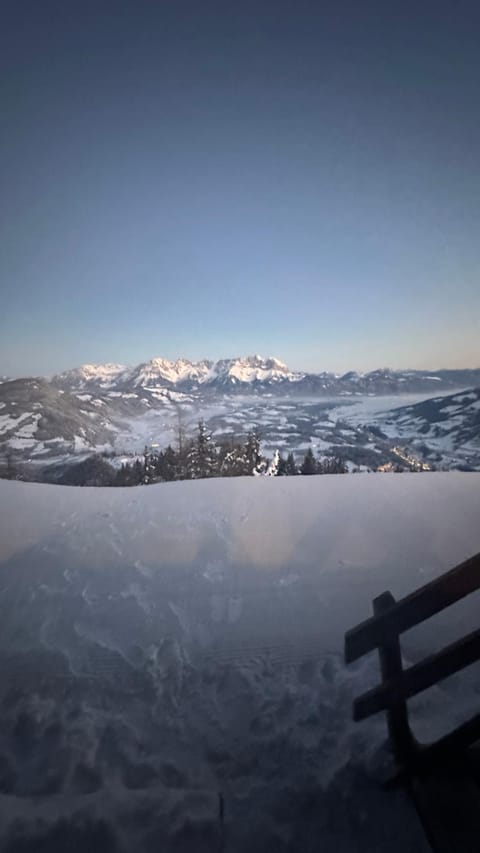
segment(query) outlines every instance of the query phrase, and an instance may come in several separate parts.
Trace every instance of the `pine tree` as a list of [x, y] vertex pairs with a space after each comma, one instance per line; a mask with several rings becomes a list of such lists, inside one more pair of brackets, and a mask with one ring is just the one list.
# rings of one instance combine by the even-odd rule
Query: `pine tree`
[[143, 482], [144, 472], [144, 467], [141, 462], [139, 458], [137, 458], [133, 466], [132, 473], [132, 485], [139, 485]]
[[255, 430], [248, 433], [245, 445], [245, 473], [251, 475], [257, 476], [265, 472], [266, 466], [266, 462], [260, 451], [260, 435], [257, 430]]
[[334, 473], [341, 474], [348, 474], [348, 467], [344, 460], [339, 457], [335, 457], [334, 462], [334, 469], [335, 467]]
[[164, 481], [174, 481], [177, 477], [177, 454], [170, 444], [163, 452], [160, 452], [157, 465], [157, 472], [159, 477]]
[[127, 472], [127, 467], [125, 463], [122, 463], [120, 469], [117, 470], [116, 478], [115, 481], [116, 485], [120, 486], [124, 486], [128, 485]]
[[311, 447], [309, 447], [306, 453], [300, 469], [301, 475], [311, 475], [317, 473], [317, 466], [314, 454]]
[[120, 470], [117, 473], [115, 479], [115, 485], [124, 486], [131, 486], [138, 485], [144, 482], [144, 466], [140, 460], [136, 459], [133, 465], [126, 463], [122, 463]]
[[244, 447], [239, 443], [234, 441], [233, 437], [228, 440], [224, 440], [217, 450], [217, 469], [219, 476], [224, 477], [241, 476], [246, 474], [246, 460]]
[[154, 482], [155, 478], [155, 468], [156, 468], [154, 455], [149, 451], [147, 446], [145, 446], [144, 453], [144, 459], [143, 478], [142, 480], [143, 484], [148, 484]]
[[195, 439], [190, 446], [187, 458], [189, 475], [194, 479], [205, 478], [214, 476], [216, 472], [216, 449], [212, 440], [212, 436], [207, 428], [203, 419], [198, 422], [198, 431]]
[[281, 455], [283, 454], [279, 454], [277, 472], [277, 476], [286, 476], [287, 474], [287, 460]]
[[344, 461], [337, 457], [325, 457], [320, 461], [318, 462], [317, 473], [322, 474], [341, 474], [348, 473], [348, 468]]
[[11, 453], [7, 453], [7, 468], [5, 478], [9, 480], [13, 480], [18, 479], [16, 467], [13, 460]]
[[280, 454], [277, 448], [274, 453], [272, 460], [268, 464], [266, 471], [266, 476], [277, 476], [279, 472]]
[[285, 465], [285, 474], [288, 476], [298, 475], [298, 471], [292, 451], [288, 455]]
[[176, 447], [175, 470], [176, 470], [175, 479], [180, 480], [185, 479], [189, 479], [188, 457], [192, 442], [187, 439], [186, 434], [183, 417], [183, 413], [179, 405], [177, 407], [177, 415], [176, 438], [177, 447]]

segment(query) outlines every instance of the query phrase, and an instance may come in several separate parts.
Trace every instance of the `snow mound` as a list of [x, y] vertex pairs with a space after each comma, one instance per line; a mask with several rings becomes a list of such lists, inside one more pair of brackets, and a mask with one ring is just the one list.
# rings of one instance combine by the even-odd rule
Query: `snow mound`
[[[0, 596], [1, 620], [0, 847], [7, 850], [71, 849], [113, 851], [165, 849], [177, 853], [212, 851], [318, 851], [428, 850], [416, 817], [402, 791], [384, 793], [377, 778], [388, 760], [383, 714], [357, 726], [351, 722], [351, 699], [375, 683], [379, 673], [375, 654], [347, 669], [342, 660], [344, 632], [371, 612], [371, 599], [388, 588], [398, 598], [480, 549], [479, 500], [480, 475], [451, 473], [211, 480], [124, 489], [84, 489], [0, 481]], [[433, 689], [411, 704], [416, 733], [428, 739], [478, 709], [478, 673], [471, 670]], [[473, 597], [405, 640], [404, 655], [410, 662], [477, 625], [479, 603]], [[226, 819], [223, 840], [219, 818], [221, 792]]]

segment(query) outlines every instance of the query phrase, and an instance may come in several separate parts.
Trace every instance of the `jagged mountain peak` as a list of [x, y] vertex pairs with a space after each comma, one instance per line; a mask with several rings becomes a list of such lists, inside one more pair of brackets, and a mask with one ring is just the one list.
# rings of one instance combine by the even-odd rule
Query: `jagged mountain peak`
[[204, 384], [223, 383], [227, 380], [233, 380], [240, 383], [249, 383], [261, 381], [274, 381], [279, 378], [293, 378], [298, 376], [291, 372], [285, 364], [278, 359], [273, 357], [265, 358], [258, 354], [253, 355], [241, 356], [219, 360], [215, 363], [209, 360], [191, 361], [184, 359], [171, 360], [156, 358], [141, 366], [142, 384], [152, 373], [174, 384], [180, 384], [190, 382]]
[[96, 364], [87, 363], [79, 367], [68, 370], [56, 375], [52, 379], [52, 385], [59, 387], [68, 386], [80, 390], [92, 384], [94, 384], [101, 388], [109, 388], [116, 384], [119, 379], [127, 369], [125, 365], [112, 363]]
[[207, 360], [195, 361], [184, 359], [169, 360], [162, 357], [156, 357], [133, 368], [128, 378], [133, 385], [147, 387], [165, 383], [173, 385], [189, 382], [202, 382], [207, 378], [212, 366], [212, 362]]
[[285, 363], [274, 357], [265, 358], [257, 354], [244, 357], [238, 357], [230, 359], [219, 360], [214, 367], [214, 371], [219, 380], [246, 383], [285, 380], [295, 380], [301, 378], [304, 374], [291, 372]]

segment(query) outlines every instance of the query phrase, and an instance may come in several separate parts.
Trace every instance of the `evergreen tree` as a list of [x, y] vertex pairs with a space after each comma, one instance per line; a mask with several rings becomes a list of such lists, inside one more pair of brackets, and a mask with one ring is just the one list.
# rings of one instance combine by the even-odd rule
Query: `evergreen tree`
[[222, 442], [217, 452], [217, 469], [220, 477], [242, 476], [247, 473], [247, 469], [245, 450], [242, 444], [234, 441], [233, 436], [230, 440]]
[[138, 457], [133, 464], [132, 473], [132, 477], [133, 485], [140, 485], [143, 481], [144, 471], [143, 464]]
[[211, 434], [208, 430], [203, 419], [198, 422], [198, 429], [196, 438], [191, 444], [187, 458], [189, 476], [195, 479], [211, 477], [215, 475], [216, 471], [216, 449]]
[[144, 453], [144, 460], [143, 473], [142, 484], [148, 484], [154, 482], [156, 478], [156, 460], [154, 455], [149, 451], [147, 446], [145, 446]]
[[285, 463], [285, 475], [290, 476], [297, 475], [298, 471], [293, 454], [294, 453], [290, 452]]
[[277, 476], [279, 472], [280, 456], [278, 448], [274, 453], [272, 460], [268, 464], [266, 471], [266, 476]]
[[282, 455], [280, 453], [278, 459], [277, 476], [286, 476], [287, 474], [287, 461]]
[[335, 469], [333, 473], [342, 474], [348, 474], [348, 467], [344, 460], [339, 457], [334, 457], [334, 467]]
[[245, 474], [256, 476], [265, 472], [266, 466], [266, 462], [260, 451], [260, 435], [257, 430], [255, 430], [248, 433], [245, 445]]
[[192, 442], [187, 439], [183, 419], [183, 413], [179, 405], [177, 407], [177, 421], [176, 434], [177, 444], [175, 464], [176, 472], [175, 479], [181, 480], [184, 479], [189, 479], [188, 458]]
[[18, 476], [15, 464], [11, 453], [7, 453], [7, 466], [6, 471], [5, 478], [9, 480], [13, 480], [18, 479]]
[[117, 480], [117, 474], [110, 464], [99, 455], [94, 454], [90, 456], [78, 463], [69, 466], [59, 478], [57, 482], [64, 485], [81, 486], [112, 486], [116, 484]]
[[143, 479], [143, 466], [138, 460], [134, 464], [122, 463], [121, 467], [117, 472], [115, 480], [115, 485], [124, 486], [132, 486], [140, 484]]
[[129, 486], [133, 485], [132, 467], [127, 463], [122, 463], [121, 468], [117, 471], [116, 480], [116, 485], [121, 486]]
[[166, 481], [174, 481], [177, 477], [177, 454], [170, 444], [164, 451], [159, 454], [157, 465], [157, 473], [161, 480]]
[[114, 484], [121, 486], [133, 486], [138, 485], [144, 482], [144, 463], [141, 462], [140, 459], [136, 459], [133, 464], [126, 463], [122, 463], [121, 468], [117, 471]]
[[325, 457], [320, 461], [318, 463], [318, 473], [323, 474], [339, 474], [348, 473], [348, 469], [346, 463], [338, 457]]
[[309, 447], [305, 455], [301, 466], [300, 471], [302, 475], [312, 475], [317, 473], [317, 466], [314, 454], [311, 447]]

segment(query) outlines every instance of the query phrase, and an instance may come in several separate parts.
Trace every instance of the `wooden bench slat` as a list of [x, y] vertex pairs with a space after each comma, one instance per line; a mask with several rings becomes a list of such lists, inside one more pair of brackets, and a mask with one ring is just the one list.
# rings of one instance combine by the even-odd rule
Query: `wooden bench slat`
[[421, 662], [406, 670], [394, 680], [390, 680], [367, 692], [354, 701], [354, 720], [358, 721], [378, 712], [389, 708], [408, 698], [413, 696], [478, 660], [480, 656], [480, 629], [448, 646], [439, 652], [426, 658]]
[[442, 610], [480, 588], [480, 554], [476, 554], [441, 576], [430, 582], [401, 600], [385, 614], [376, 616], [366, 620], [345, 634], [345, 659], [348, 664], [357, 659], [381, 644], [384, 638], [392, 634], [398, 635]]

